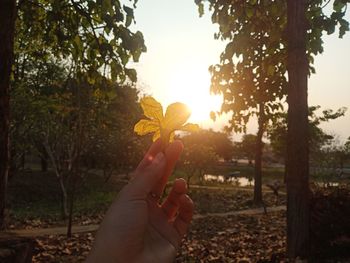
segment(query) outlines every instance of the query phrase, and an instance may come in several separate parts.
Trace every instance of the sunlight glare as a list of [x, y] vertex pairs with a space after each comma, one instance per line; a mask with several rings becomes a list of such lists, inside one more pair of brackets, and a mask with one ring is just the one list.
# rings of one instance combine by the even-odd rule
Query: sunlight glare
[[201, 124], [206, 124], [210, 122], [210, 111], [219, 111], [222, 103], [222, 96], [218, 95], [210, 95], [210, 74], [206, 68], [201, 65], [187, 65], [172, 71], [171, 76], [169, 76], [169, 86], [173, 101], [179, 101], [185, 103], [192, 111], [191, 117], [189, 121]]

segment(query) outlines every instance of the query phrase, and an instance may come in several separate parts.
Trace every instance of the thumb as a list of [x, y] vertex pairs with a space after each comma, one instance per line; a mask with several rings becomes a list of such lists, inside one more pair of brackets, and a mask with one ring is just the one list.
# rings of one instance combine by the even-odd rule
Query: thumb
[[146, 167], [141, 169], [138, 169], [135, 174], [134, 178], [126, 187], [126, 191], [130, 198], [137, 199], [145, 199], [150, 192], [160, 179], [161, 179], [165, 169], [166, 164], [166, 160], [165, 156], [163, 152], [159, 152], [152, 161], [152, 163]]

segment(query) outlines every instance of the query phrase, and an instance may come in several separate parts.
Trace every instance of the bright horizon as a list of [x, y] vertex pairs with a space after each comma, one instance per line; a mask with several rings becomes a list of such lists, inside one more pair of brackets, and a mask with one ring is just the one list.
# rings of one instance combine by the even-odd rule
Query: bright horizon
[[[209, 66], [218, 63], [220, 54], [224, 49], [226, 43], [214, 39], [213, 35], [217, 30], [217, 26], [212, 24], [208, 10], [206, 8], [204, 17], [200, 18], [194, 1], [182, 0], [175, 1], [163, 0], [153, 0], [149, 2], [139, 1], [135, 10], [136, 24], [134, 28], [143, 32], [148, 52], [142, 55], [139, 63], [135, 64], [138, 74], [138, 86], [142, 89], [143, 93], [152, 95], [165, 106], [173, 102], [179, 101], [187, 104], [192, 109], [192, 115], [190, 121], [195, 122], [206, 128], [212, 128], [220, 131], [228, 120], [224, 117], [220, 117], [216, 122], [211, 121], [209, 115], [210, 111], [219, 111], [222, 101], [220, 96], [213, 96], [209, 94], [210, 81]], [[330, 36], [324, 36], [324, 53], [316, 57], [315, 64], [316, 74], [312, 75], [309, 81], [309, 105], [320, 105], [323, 109], [330, 108], [335, 110], [343, 105], [349, 109], [345, 116], [322, 126], [327, 132], [337, 134], [342, 141], [350, 136], [350, 67], [346, 66], [350, 58], [350, 31], [342, 39], [338, 39], [337, 33]], [[248, 125], [248, 133], [255, 133], [257, 128], [256, 121], [252, 120]], [[241, 136], [233, 134], [234, 139]]]

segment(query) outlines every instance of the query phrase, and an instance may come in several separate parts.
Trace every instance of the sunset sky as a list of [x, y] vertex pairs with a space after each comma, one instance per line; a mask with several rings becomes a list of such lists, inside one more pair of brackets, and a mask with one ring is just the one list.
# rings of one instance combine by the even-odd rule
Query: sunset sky
[[[219, 56], [226, 44], [214, 39], [213, 35], [217, 30], [217, 26], [212, 24], [208, 10], [205, 16], [200, 18], [193, 0], [156, 0], [146, 1], [138, 1], [135, 13], [136, 21], [134, 28], [143, 32], [148, 50], [141, 58], [140, 63], [136, 64], [139, 80], [138, 84], [144, 93], [152, 95], [164, 105], [177, 101], [185, 102], [193, 109], [192, 120], [206, 128], [211, 127], [217, 130], [221, 129], [225, 122], [225, 117], [215, 123], [209, 120], [209, 111], [220, 109], [220, 97], [209, 96], [210, 77], [208, 66], [219, 62]], [[349, 65], [350, 57], [350, 35], [349, 33], [342, 39], [338, 39], [336, 34], [324, 37], [324, 53], [316, 58], [315, 64], [317, 73], [310, 78], [309, 85], [309, 105], [320, 105], [324, 108], [336, 109], [342, 106], [349, 107], [346, 116], [322, 126], [329, 132], [339, 135], [341, 140], [350, 136], [350, 69]], [[256, 126], [253, 121], [249, 126], [248, 132], [255, 132]]]

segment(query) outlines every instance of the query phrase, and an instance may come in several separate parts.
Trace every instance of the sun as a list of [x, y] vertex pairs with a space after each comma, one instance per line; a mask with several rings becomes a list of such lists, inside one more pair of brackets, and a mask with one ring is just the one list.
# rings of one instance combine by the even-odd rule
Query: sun
[[205, 66], [201, 65], [192, 65], [182, 66], [173, 70], [169, 79], [169, 86], [171, 93], [172, 101], [179, 101], [185, 103], [190, 108], [192, 113], [189, 121], [205, 125], [210, 122], [210, 111], [219, 111], [222, 103], [222, 96], [218, 95], [210, 95], [210, 74]]

